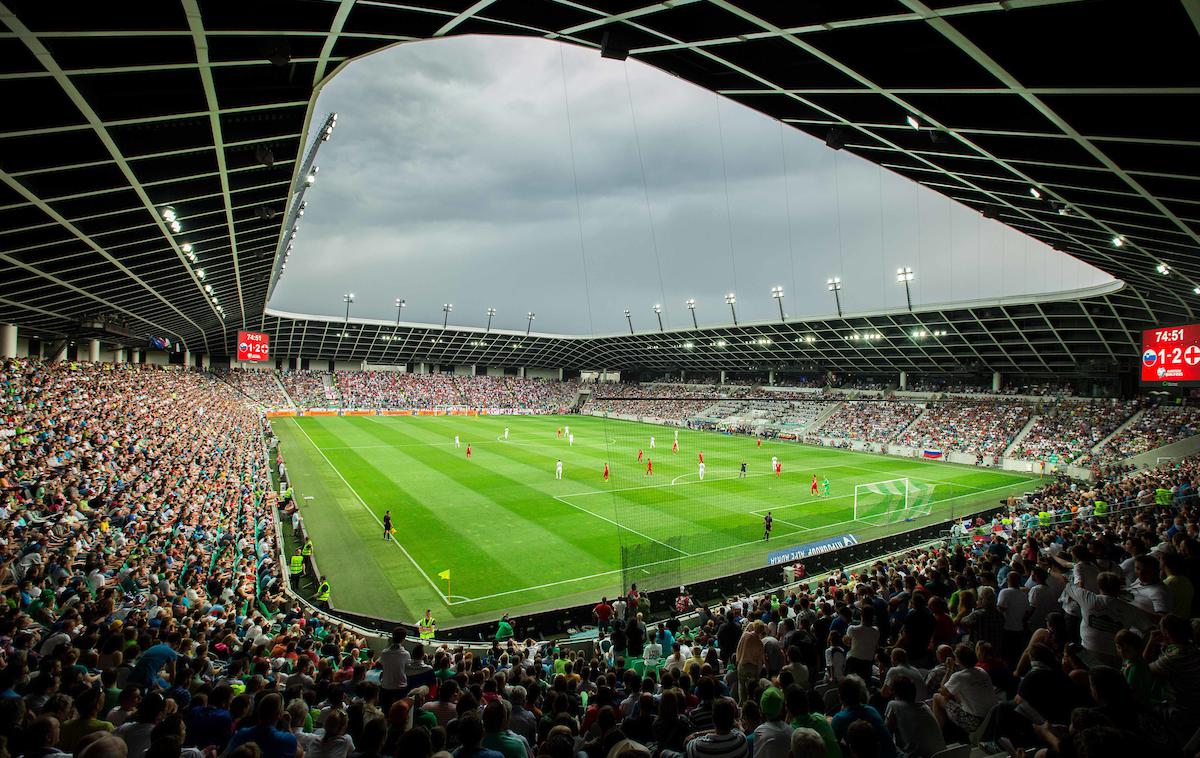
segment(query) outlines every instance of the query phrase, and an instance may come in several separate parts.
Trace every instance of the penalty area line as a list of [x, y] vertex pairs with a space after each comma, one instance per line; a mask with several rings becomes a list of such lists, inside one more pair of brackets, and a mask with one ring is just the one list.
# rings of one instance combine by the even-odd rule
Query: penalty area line
[[656, 539], [602, 515], [585, 509], [566, 500], [559, 496], [554, 496], [554, 499], [580, 511], [594, 517], [646, 539], [676, 552], [686, 557], [690, 557], [692, 555], [669, 544]]

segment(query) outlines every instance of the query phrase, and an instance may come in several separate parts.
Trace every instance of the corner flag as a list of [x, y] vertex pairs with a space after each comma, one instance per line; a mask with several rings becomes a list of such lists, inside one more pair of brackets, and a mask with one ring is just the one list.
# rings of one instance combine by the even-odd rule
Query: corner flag
[[438, 574], [439, 578], [449, 581], [450, 579], [450, 570], [448, 569]]

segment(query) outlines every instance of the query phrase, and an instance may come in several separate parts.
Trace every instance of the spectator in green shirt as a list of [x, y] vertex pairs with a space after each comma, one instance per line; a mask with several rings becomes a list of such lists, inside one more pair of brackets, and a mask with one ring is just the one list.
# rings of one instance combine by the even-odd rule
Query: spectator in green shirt
[[797, 685], [793, 684], [787, 687], [785, 691], [785, 698], [790, 724], [794, 729], [807, 728], [816, 731], [821, 737], [825, 745], [825, 758], [842, 758], [842, 752], [831, 726], [825, 717], [821, 714], [811, 713], [807, 692]]
[[497, 751], [503, 754], [505, 758], [527, 758], [530, 751], [525, 739], [508, 730], [508, 713], [503, 703], [494, 700], [483, 709], [482, 720], [485, 734], [481, 743], [482, 747]]
[[513, 628], [509, 620], [508, 614], [504, 614], [498, 624], [498, 628], [495, 637], [496, 641], [504, 641], [511, 639], [515, 636]]

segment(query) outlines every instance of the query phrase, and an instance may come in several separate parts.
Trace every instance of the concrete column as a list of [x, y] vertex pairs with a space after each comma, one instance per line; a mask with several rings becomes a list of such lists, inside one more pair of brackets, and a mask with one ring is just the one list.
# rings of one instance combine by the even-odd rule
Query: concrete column
[[477, 365], [475, 364], [471, 364], [470, 367], [470, 375], [473, 376], [479, 375], [477, 373]]
[[775, 370], [769, 370], [768, 375], [768, 382], [772, 387], [775, 383]]
[[142, 361], [142, 351], [137, 349], [132, 351], [131, 363], [136, 364], [140, 364]]
[[903, 370], [899, 372], [899, 389], [904, 390], [907, 386], [907, 372]]
[[562, 381], [564, 377], [564, 371], [561, 367], [558, 371], [558, 377], [559, 381]]
[[185, 350], [184, 355], [184, 366], [190, 369], [194, 366], [193, 356], [190, 350]]
[[720, 382], [723, 386], [726, 380], [726, 373], [723, 369], [720, 372]]
[[524, 378], [526, 374], [525, 368], [526, 367], [522, 366], [518, 368], [518, 376], [522, 378]]
[[91, 339], [89, 342], [89, 356], [88, 360], [93, 363], [98, 363], [100, 360], [100, 341], [97, 339]]
[[18, 327], [13, 324], [4, 324], [0, 326], [0, 355], [5, 358], [15, 358], [17, 353], [17, 349]]
[[992, 382], [992, 388], [993, 392], [999, 393], [1001, 389], [1002, 383], [1002, 378], [1001, 373], [997, 371], [993, 373]]
[[200, 356], [201, 367], [205, 370], [209, 370], [211, 365], [211, 360], [209, 355], [206, 353]]
[[115, 352], [114, 358], [114, 362], [118, 364], [125, 363], [127, 362], [127, 352], [125, 348], [117, 348]]

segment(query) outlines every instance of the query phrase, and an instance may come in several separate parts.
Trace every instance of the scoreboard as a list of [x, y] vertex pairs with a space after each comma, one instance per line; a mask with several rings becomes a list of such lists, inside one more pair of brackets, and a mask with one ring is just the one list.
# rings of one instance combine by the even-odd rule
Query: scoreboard
[[269, 336], [265, 333], [241, 331], [238, 333], [237, 354], [237, 360], [256, 362], [268, 360]]
[[1141, 382], [1146, 383], [1175, 382], [1200, 382], [1200, 324], [1159, 328], [1144, 331], [1141, 364]]

